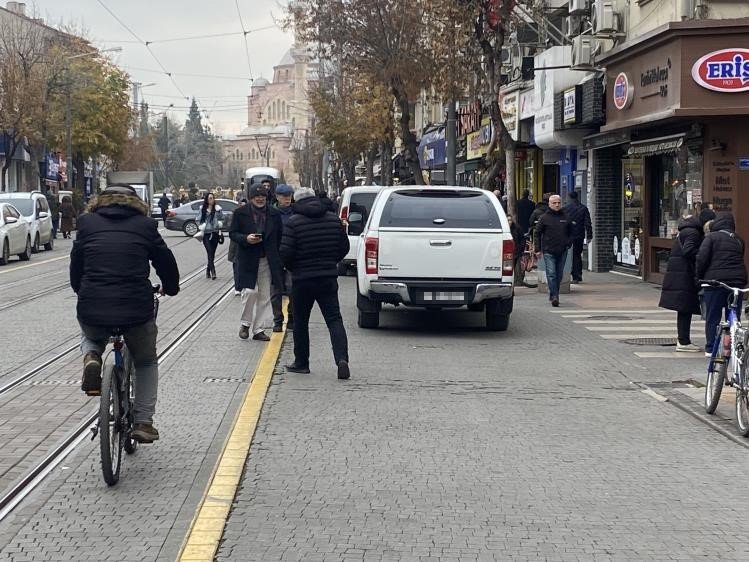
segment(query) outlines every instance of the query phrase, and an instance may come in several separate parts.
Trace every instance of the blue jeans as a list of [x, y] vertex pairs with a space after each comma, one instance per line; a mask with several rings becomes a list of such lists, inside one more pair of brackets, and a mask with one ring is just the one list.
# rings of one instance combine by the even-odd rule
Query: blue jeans
[[563, 274], [567, 256], [567, 249], [560, 255], [554, 255], [547, 253], [543, 253], [543, 256], [545, 267], [550, 300], [558, 298], [559, 294], [560, 286]]
[[[706, 352], [712, 352], [712, 348], [717, 332], [717, 327], [724, 317], [727, 321], [728, 307], [728, 301], [731, 295], [731, 292], [721, 287], [717, 288], [710, 287], [704, 289], [703, 300], [705, 307], [705, 334], [706, 338], [705, 349]], [[736, 312], [739, 319], [742, 307], [741, 302], [741, 296], [739, 296], [739, 301]]]

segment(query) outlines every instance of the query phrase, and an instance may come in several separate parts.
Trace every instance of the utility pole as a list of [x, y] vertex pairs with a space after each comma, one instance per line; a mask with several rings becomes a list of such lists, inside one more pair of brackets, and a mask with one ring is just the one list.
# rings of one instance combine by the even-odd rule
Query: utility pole
[[447, 170], [446, 185], [456, 186], [456, 154], [457, 150], [456, 117], [456, 101], [452, 95], [448, 107], [446, 139], [447, 147]]
[[164, 123], [165, 141], [166, 151], [164, 168], [165, 166], [165, 184], [164, 191], [166, 192], [169, 188], [170, 181], [169, 180], [169, 142], [168, 119], [166, 112], [164, 115]]
[[66, 107], [65, 121], [66, 129], [66, 154], [67, 162], [66, 166], [67, 180], [67, 189], [73, 192], [73, 169], [72, 146], [72, 102], [71, 98], [72, 82], [69, 63], [66, 70], [67, 78]]

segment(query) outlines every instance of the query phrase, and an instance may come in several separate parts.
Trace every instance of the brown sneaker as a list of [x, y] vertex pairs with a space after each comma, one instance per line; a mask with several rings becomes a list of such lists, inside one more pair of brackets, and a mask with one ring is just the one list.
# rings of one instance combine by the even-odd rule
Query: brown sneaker
[[84, 365], [81, 390], [89, 396], [99, 396], [101, 392], [101, 379], [102, 359], [100, 354], [96, 352], [88, 352], [84, 357]]
[[145, 444], [151, 443], [159, 439], [159, 434], [152, 424], [136, 424], [130, 436], [137, 442]]
[[249, 338], [249, 327], [247, 326], [242, 325], [240, 328], [239, 333], [239, 338], [245, 340]]

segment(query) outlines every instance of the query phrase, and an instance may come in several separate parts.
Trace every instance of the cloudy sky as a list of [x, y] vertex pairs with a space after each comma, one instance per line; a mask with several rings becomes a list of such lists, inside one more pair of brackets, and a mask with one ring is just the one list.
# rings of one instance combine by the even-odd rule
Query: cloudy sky
[[[195, 96], [218, 134], [235, 134], [246, 124], [246, 97], [249, 92], [249, 76], [272, 78], [272, 66], [278, 63], [292, 43], [292, 36], [274, 25], [281, 18], [286, 0], [34, 0], [27, 0], [27, 14], [34, 9], [49, 24], [55, 26], [61, 23], [79, 29], [100, 48], [122, 47], [122, 52], [111, 54], [113, 60], [130, 74], [131, 80], [145, 84], [156, 83], [142, 89], [143, 97], [155, 111], [163, 111], [171, 103], [170, 115], [180, 121], [184, 119], [188, 102], [181, 96]], [[248, 34], [249, 66], [242, 30], [257, 30]], [[199, 39], [194, 37], [220, 34], [224, 36]], [[0, 5], [5, 6], [7, 0], [0, 0]], [[172, 74], [173, 81], [162, 69]]]

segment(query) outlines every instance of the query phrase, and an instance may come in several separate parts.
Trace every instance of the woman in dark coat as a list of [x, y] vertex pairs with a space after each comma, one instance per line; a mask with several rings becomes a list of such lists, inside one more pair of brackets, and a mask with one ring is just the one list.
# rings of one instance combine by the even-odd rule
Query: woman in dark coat
[[677, 334], [678, 338], [676, 350], [683, 352], [700, 352], [701, 348], [691, 343], [691, 323], [692, 315], [701, 313], [698, 294], [699, 289], [696, 283], [695, 268], [696, 257], [704, 236], [703, 227], [706, 222], [715, 218], [715, 213], [709, 209], [703, 209], [698, 217], [687, 217], [681, 220], [678, 226], [679, 233], [674, 240], [663, 283], [659, 306], [677, 312]]
[[69, 238], [74, 228], [74, 219], [76, 215], [70, 196], [65, 196], [62, 201], [60, 208], [61, 220], [61, 229], [64, 238]]

